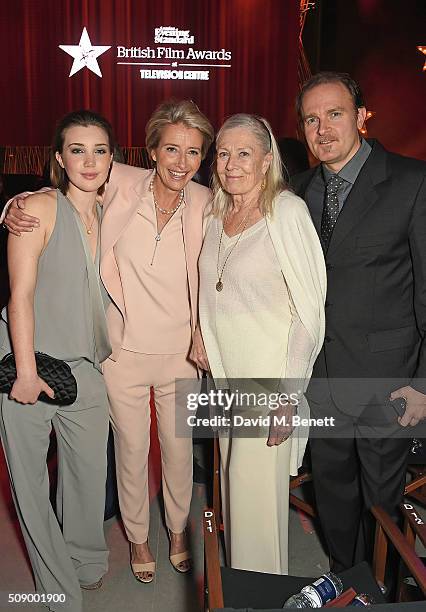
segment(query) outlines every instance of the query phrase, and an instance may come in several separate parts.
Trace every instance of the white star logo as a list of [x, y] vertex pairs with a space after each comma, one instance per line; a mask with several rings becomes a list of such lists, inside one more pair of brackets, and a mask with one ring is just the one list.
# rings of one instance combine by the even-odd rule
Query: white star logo
[[100, 77], [102, 77], [102, 74], [98, 64], [97, 59], [100, 55], [107, 51], [112, 46], [93, 46], [88, 35], [86, 27], [84, 27], [81, 36], [80, 40], [78, 45], [60, 45], [58, 47], [74, 58], [69, 77], [73, 76], [76, 73], [83, 68], [86, 67]]

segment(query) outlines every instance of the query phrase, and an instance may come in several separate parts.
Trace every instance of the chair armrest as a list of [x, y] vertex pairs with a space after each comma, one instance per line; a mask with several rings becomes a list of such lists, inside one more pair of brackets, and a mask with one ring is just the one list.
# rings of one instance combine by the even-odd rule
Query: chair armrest
[[351, 587], [345, 591], [339, 596], [325, 605], [324, 608], [345, 608], [355, 598], [357, 594], [355, 590]]
[[307, 482], [311, 482], [312, 480], [312, 474], [308, 472], [305, 471], [298, 475], [299, 476], [294, 476], [290, 478], [290, 490], [300, 487], [302, 485]]
[[408, 523], [413, 531], [419, 538], [423, 545], [426, 546], [426, 525], [422, 517], [419, 512], [415, 509], [413, 505], [408, 503], [400, 503], [400, 509], [404, 517], [404, 519], [408, 521]]
[[425, 596], [426, 596], [426, 568], [391, 518], [380, 506], [372, 506], [371, 511], [377, 522], [376, 533], [376, 538], [374, 556], [374, 569], [375, 577], [382, 582], [384, 577], [384, 568], [387, 546], [381, 547], [380, 542], [384, 540], [380, 535], [384, 533], [394, 546], [402, 558], [407, 567], [410, 571]]
[[203, 514], [204, 553], [205, 555], [205, 567], [207, 582], [209, 609], [219, 609], [224, 608], [223, 592], [219, 558], [218, 541], [215, 514], [213, 509], [206, 509]]
[[220, 529], [221, 519], [221, 504], [220, 481], [220, 455], [219, 440], [216, 434], [213, 440], [213, 506], [213, 510], [215, 515], [215, 519], [218, 523]]
[[426, 484], [426, 474], [422, 474], [415, 478], [405, 486], [404, 493], [404, 495], [407, 495], [418, 489]]
[[312, 473], [304, 471], [297, 476], [291, 477], [289, 485], [290, 492], [289, 497], [289, 505], [297, 508], [302, 511], [309, 516], [314, 518], [316, 517], [316, 513], [312, 505], [295, 495], [291, 491], [296, 488], [300, 487], [304, 484], [312, 481]]

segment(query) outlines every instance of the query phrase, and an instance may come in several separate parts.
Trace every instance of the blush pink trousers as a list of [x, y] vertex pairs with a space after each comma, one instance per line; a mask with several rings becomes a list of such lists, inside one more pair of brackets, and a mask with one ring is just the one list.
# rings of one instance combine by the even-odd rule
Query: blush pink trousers
[[187, 437], [175, 437], [175, 378], [195, 379], [197, 375], [196, 368], [186, 359], [186, 354], [152, 355], [137, 353], [121, 349], [117, 362], [107, 359], [103, 366], [110, 404], [110, 412], [114, 436], [118, 491], [121, 514], [129, 542], [144, 543], [148, 540], [149, 521], [148, 460], [150, 441], [150, 386], [154, 388], [154, 393], [159, 440], [161, 452], [162, 484], [166, 524], [173, 533], [180, 533], [186, 528], [192, 493], [192, 440], [189, 428]]

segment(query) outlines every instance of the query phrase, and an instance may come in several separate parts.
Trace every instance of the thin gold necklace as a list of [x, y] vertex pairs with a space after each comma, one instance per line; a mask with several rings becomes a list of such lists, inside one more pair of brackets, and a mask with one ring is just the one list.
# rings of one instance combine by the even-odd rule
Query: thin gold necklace
[[238, 225], [236, 234], [242, 225], [242, 228], [235, 243], [231, 248], [222, 266], [221, 271], [219, 265], [221, 248], [224, 231], [224, 225], [222, 226], [222, 230], [220, 235], [217, 258], [217, 271], [218, 281], [215, 286], [217, 292], [221, 292], [223, 289], [223, 284], [222, 280], [225, 268], [230, 256], [240, 241], [241, 237], [245, 230], [252, 212], [255, 208], [253, 205], [248, 211], [242, 222]]
[[93, 217], [91, 222], [89, 226], [86, 224], [81, 214], [77, 208], [73, 203], [69, 197], [68, 195], [67, 197], [73, 207], [76, 211], [81, 221], [86, 229], [86, 233], [91, 236], [93, 226], [96, 216], [96, 201], [93, 208]]
[[[154, 175], [150, 183], [149, 189], [152, 193], [154, 205], [157, 210], [164, 214], [173, 215], [180, 207], [183, 202], [184, 198], [184, 189], [181, 190], [177, 206], [170, 210], [164, 209], [159, 206], [155, 196], [154, 187], [153, 182], [155, 177]], [[152, 257], [150, 264], [152, 267], [159, 242], [161, 239], [161, 234], [164, 229], [165, 225], [167, 225], [168, 221], [166, 223], [160, 231], [158, 231], [158, 225], [157, 228], [157, 232], [155, 236], [155, 242], [154, 249]]]
[[90, 224], [90, 226], [87, 226], [85, 222], [80, 213], [78, 213], [86, 229], [87, 234], [90, 235], [92, 234], [92, 230], [96, 215], [96, 211], [94, 209], [93, 214], [93, 218]]

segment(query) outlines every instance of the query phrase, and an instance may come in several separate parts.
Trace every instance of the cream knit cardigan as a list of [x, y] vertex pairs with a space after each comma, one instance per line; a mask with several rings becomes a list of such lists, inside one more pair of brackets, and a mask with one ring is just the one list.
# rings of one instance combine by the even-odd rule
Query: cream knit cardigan
[[[275, 199], [272, 216], [266, 217], [267, 228], [290, 295], [301, 322], [309, 337], [308, 341], [303, 342], [303, 351], [298, 350], [296, 358], [292, 353], [292, 345], [288, 347], [287, 362], [284, 377], [293, 381], [298, 380], [304, 393], [311, 376], [314, 363], [322, 347], [325, 330], [325, 317], [324, 308], [326, 293], [326, 274], [323, 253], [320, 242], [305, 202], [287, 189]], [[203, 297], [200, 293], [200, 321], [202, 333], [213, 378], [222, 381], [226, 378], [216, 340], [212, 335], [206, 312], [203, 307]], [[297, 474], [297, 469], [301, 464], [305, 450], [309, 431], [308, 427], [298, 426], [292, 434], [292, 447], [290, 463], [290, 474]], [[298, 409], [298, 414], [304, 418], [309, 418], [309, 408], [306, 398], [302, 397]]]

